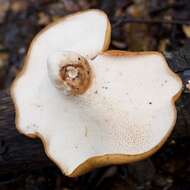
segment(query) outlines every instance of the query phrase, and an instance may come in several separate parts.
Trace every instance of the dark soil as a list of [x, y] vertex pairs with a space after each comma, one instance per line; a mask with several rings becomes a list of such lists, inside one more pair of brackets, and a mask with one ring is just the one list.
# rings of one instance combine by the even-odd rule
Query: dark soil
[[[190, 0], [90, 0], [7, 0], [0, 0], [0, 90], [9, 88], [18, 71], [22, 68], [23, 59], [31, 41], [38, 32], [49, 23], [61, 17], [74, 12], [91, 8], [98, 8], [104, 10], [108, 15], [112, 24], [112, 34], [111, 49], [131, 50], [135, 51], [146, 50], [157, 50], [166, 53], [177, 50], [190, 42]], [[190, 190], [190, 126], [184, 113], [184, 127], [179, 129], [176, 125], [173, 134], [161, 150], [148, 159], [133, 164], [118, 166], [113, 166], [97, 169], [83, 176], [74, 179], [66, 177], [62, 174], [56, 166], [38, 169], [26, 174], [18, 173], [14, 171], [14, 175], [4, 176], [0, 176], [0, 190], [7, 190], [91, 190], [95, 189], [106, 190]]]

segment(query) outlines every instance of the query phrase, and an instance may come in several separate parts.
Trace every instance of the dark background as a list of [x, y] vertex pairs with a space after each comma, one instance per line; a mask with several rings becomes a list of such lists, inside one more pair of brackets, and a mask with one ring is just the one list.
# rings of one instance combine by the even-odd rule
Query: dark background
[[[41, 0], [0, 0], [0, 90], [8, 89], [17, 72], [23, 67], [22, 62], [31, 41], [36, 34], [44, 27], [51, 22], [71, 13], [91, 8], [98, 8], [104, 10], [108, 15], [112, 25], [112, 32], [111, 49], [130, 50], [136, 51], [153, 50], [157, 50], [167, 54], [180, 48], [190, 43], [190, 0], [100, 0]], [[89, 189], [122, 190], [190, 190], [190, 125], [184, 112], [183, 119], [184, 124], [180, 128], [176, 126], [171, 136], [161, 150], [148, 159], [133, 164], [118, 166], [113, 166], [97, 169], [83, 176], [76, 178], [68, 178], [63, 175], [56, 166], [52, 166], [44, 167], [23, 173], [16, 173], [14, 170], [14, 175], [6, 176], [0, 176], [0, 190], [85, 190]]]

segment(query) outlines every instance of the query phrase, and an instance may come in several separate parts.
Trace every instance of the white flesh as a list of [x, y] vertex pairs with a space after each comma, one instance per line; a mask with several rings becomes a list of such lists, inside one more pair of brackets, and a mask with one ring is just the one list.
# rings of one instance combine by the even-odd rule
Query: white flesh
[[[95, 156], [100, 156], [106, 154], [119, 154], [134, 155], [143, 153], [150, 150], [160, 143], [160, 142], [171, 129], [175, 123], [176, 113], [172, 99], [181, 88], [181, 82], [175, 78], [173, 73], [169, 69], [161, 55], [152, 55], [130, 56], [121, 57], [107, 56], [100, 55], [90, 64], [95, 76], [90, 87], [84, 95], [73, 97], [65, 96], [58, 91], [48, 79], [48, 76], [41, 76], [39, 84], [33, 85], [33, 80], [26, 80], [27, 74], [18, 81], [15, 90], [15, 95], [19, 110], [20, 115], [19, 122], [19, 126], [25, 134], [32, 134], [36, 132], [42, 136], [48, 144], [46, 148], [49, 154], [67, 174], [71, 173], [81, 164], [86, 160]], [[34, 72], [33, 79], [36, 76]]]

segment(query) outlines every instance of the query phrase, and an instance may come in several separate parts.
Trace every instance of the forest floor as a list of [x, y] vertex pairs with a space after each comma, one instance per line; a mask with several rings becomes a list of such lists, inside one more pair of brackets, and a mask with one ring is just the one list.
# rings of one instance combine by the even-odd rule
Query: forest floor
[[[90, 0], [11, 0], [0, 0], [0, 90], [8, 89], [16, 75], [23, 65], [23, 60], [32, 39], [39, 31], [51, 22], [71, 13], [91, 8], [96, 8], [104, 10], [108, 15], [112, 25], [112, 32], [111, 49], [115, 49], [135, 51], [157, 50], [166, 53], [176, 50], [190, 42], [190, 0]], [[158, 152], [148, 159], [133, 164], [118, 166], [113, 166], [97, 169], [83, 176], [76, 178], [68, 178], [63, 175], [56, 166], [41, 169], [31, 172], [24, 176], [18, 176], [14, 178], [7, 178], [0, 177], [0, 190], [88, 190], [98, 189], [111, 190], [186, 190], [190, 189], [190, 127], [187, 123], [184, 128], [179, 129], [175, 128], [174, 132], [165, 145]]]

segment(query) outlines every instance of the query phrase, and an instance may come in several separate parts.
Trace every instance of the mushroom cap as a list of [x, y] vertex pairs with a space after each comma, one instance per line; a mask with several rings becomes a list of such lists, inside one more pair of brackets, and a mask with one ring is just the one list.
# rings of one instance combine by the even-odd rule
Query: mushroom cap
[[[110, 25], [104, 13], [95, 10], [72, 15], [45, 30], [37, 36], [32, 44], [25, 62], [25, 66], [22, 72], [13, 84], [11, 91], [14, 102], [16, 106], [16, 125], [19, 131], [29, 136], [39, 136], [42, 140], [47, 154], [60, 168], [66, 175], [73, 176], [77, 176], [94, 168], [110, 164], [117, 164], [126, 163], [142, 159], [154, 153], [165, 141], [173, 129], [176, 119], [175, 100], [179, 97], [182, 87], [182, 83], [178, 76], [170, 70], [163, 56], [159, 53], [154, 52], [142, 53], [115, 51], [109, 51], [99, 54], [107, 48], [110, 36]], [[92, 82], [87, 91], [83, 94], [79, 96], [65, 96], [56, 89], [52, 84], [48, 76], [46, 63], [47, 55], [56, 51], [62, 51], [64, 50], [74, 51], [87, 58], [93, 73]], [[77, 33], [71, 36], [72, 31]], [[78, 40], [77, 34], [81, 34]]]

